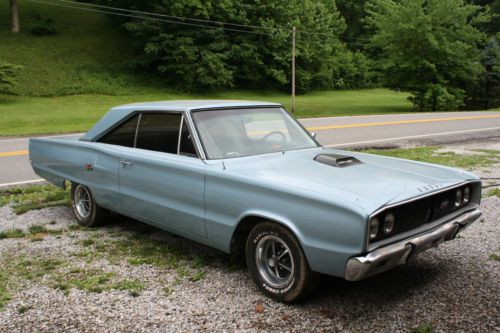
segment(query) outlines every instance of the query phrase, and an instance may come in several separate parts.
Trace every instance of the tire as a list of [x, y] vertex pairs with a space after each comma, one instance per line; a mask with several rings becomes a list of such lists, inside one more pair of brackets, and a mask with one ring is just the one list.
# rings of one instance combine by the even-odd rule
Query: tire
[[248, 269], [253, 279], [262, 292], [268, 296], [278, 301], [288, 303], [296, 301], [309, 295], [313, 292], [320, 275], [311, 271], [308, 264], [299, 242], [293, 234], [286, 228], [278, 224], [270, 222], [262, 222], [254, 227], [251, 231], [246, 242], [246, 260]]
[[109, 211], [97, 205], [89, 188], [83, 185], [72, 183], [71, 189], [72, 207], [75, 216], [79, 225], [87, 227], [93, 227], [105, 224], [109, 217]]

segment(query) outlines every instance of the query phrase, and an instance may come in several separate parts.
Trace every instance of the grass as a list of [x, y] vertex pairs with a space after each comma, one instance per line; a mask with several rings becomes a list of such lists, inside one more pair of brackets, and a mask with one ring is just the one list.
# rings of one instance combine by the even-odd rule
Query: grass
[[430, 324], [422, 324], [416, 327], [411, 329], [410, 332], [411, 333], [433, 333], [434, 331], [434, 330]]
[[0, 310], [11, 298], [11, 294], [8, 289], [9, 277], [7, 272], [3, 269], [1, 269], [0, 272]]
[[[185, 94], [166, 87], [158, 77], [131, 70], [128, 61], [134, 58], [130, 44], [130, 36], [103, 14], [28, 2], [19, 2], [22, 27], [22, 33], [12, 34], [8, 28], [8, 2], [0, 2], [0, 59], [22, 66], [11, 94], [0, 95], [0, 136], [8, 136], [65, 133], [86, 131], [113, 106], [132, 102], [179, 99], [238, 99], [263, 100], [282, 103], [290, 110], [290, 95], [281, 92], [263, 91], [234, 91], [206, 94]], [[297, 97], [296, 117], [339, 116], [400, 113], [412, 112], [412, 104], [407, 100], [408, 94], [384, 89], [369, 89], [352, 91], [319, 91]], [[33, 36], [29, 31], [35, 22], [33, 13], [38, 13], [44, 18], [53, 18], [58, 34], [49, 36]]]
[[[22, 66], [11, 95], [0, 95], [0, 135], [7, 136], [87, 131], [111, 106], [134, 102], [179, 99], [240, 99], [263, 100], [282, 103], [290, 108], [290, 98], [288, 94], [265, 91], [236, 91], [207, 94], [184, 94], [168, 88], [158, 78], [132, 71], [127, 63], [133, 56], [129, 35], [101, 13], [76, 11], [72, 9], [27, 2], [19, 3], [23, 28], [21, 34], [11, 34], [8, 28], [8, 2], [0, 2], [0, 39], [2, 43], [0, 50], [0, 59]], [[407, 94], [394, 92], [386, 89], [371, 89], [355, 91], [321, 91], [297, 97], [297, 117], [411, 112], [413, 106], [406, 100]], [[33, 12], [54, 19], [57, 34], [49, 36], [33, 36], [29, 31], [35, 22]]]
[[1, 206], [11, 203], [16, 214], [22, 214], [28, 211], [51, 207], [64, 205], [69, 206], [71, 202], [70, 201], [69, 190], [64, 190], [52, 185], [35, 185], [27, 187], [17, 187], [1, 190], [0, 191], [0, 206]]
[[[264, 92], [238, 91], [201, 95], [176, 93], [163, 89], [157, 89], [155, 93], [133, 94], [120, 96], [98, 95], [94, 94], [84, 95], [53, 97], [33, 97], [0, 95], [0, 135], [7, 136], [56, 133], [79, 132], [86, 131], [112, 107], [117, 105], [136, 102], [181, 99], [231, 99], [262, 100], [281, 103], [290, 110], [290, 98], [287, 94]], [[338, 116], [398, 113], [411, 112], [411, 105], [406, 99], [407, 95], [380, 88], [376, 89], [349, 91], [329, 91], [317, 92], [297, 97], [297, 109], [296, 116], [303, 117]]]
[[203, 279], [206, 273], [203, 266], [217, 258], [212, 256], [193, 252], [186, 248], [185, 244], [176, 242], [168, 242], [152, 239], [149, 235], [152, 229], [141, 225], [127, 228], [133, 228], [129, 234], [125, 229], [121, 236], [129, 236], [124, 239], [101, 239], [93, 236], [76, 242], [85, 248], [81, 251], [73, 254], [76, 257], [91, 261], [95, 258], [104, 258], [112, 262], [126, 261], [131, 266], [150, 265], [162, 269], [172, 270], [175, 271], [179, 279], [187, 279], [194, 282]]
[[500, 188], [496, 188], [496, 189], [491, 190], [486, 193], [486, 195], [492, 197], [490, 196], [495, 196], [500, 198]]
[[107, 272], [101, 269], [94, 269], [72, 268], [68, 262], [54, 258], [34, 257], [26, 258], [22, 256], [12, 256], [1, 261], [2, 269], [0, 272], [0, 308], [9, 301], [20, 280], [27, 280], [36, 283], [43, 283], [53, 288], [61, 290], [64, 294], [68, 295], [72, 288], [79, 289], [88, 292], [99, 293], [108, 290], [119, 290], [128, 291], [129, 295], [134, 297], [139, 296], [145, 285], [136, 279], [120, 279], [116, 278], [116, 274], [112, 272]]
[[491, 253], [489, 256], [489, 259], [493, 260], [500, 261], [500, 255], [499, 255], [495, 253]]
[[18, 309], [18, 314], [23, 314], [32, 308], [31, 306], [20, 306]]
[[494, 150], [477, 150], [473, 151], [473, 154], [460, 154], [450, 151], [442, 152], [438, 151], [441, 147], [429, 146], [424, 146], [420, 147], [410, 148], [405, 149], [401, 148], [395, 149], [365, 149], [361, 152], [380, 155], [426, 162], [467, 169], [471, 169], [477, 167], [485, 167], [493, 164], [500, 163], [500, 151]]
[[0, 239], [15, 238], [22, 238], [26, 236], [25, 232], [23, 230], [19, 229], [8, 229], [10, 230], [5, 230], [1, 232], [0, 233]]
[[4, 230], [5, 231], [0, 232], [0, 239], [8, 239], [8, 238], [12, 239], [28, 237], [32, 242], [38, 241], [42, 241], [44, 236], [49, 235], [60, 235], [65, 231], [61, 229], [48, 229], [42, 225], [36, 224], [29, 227], [27, 232], [17, 228]]
[[[0, 59], [22, 66], [12, 92], [17, 95], [28, 96], [54, 96], [84, 94], [124, 94], [141, 93], [149, 88], [151, 79], [142, 76], [127, 69], [126, 60], [132, 58], [132, 51], [130, 45], [130, 37], [113, 22], [103, 14], [82, 11], [22, 1], [19, 5], [22, 30], [20, 34], [12, 34], [8, 28], [9, 16], [8, 4], [4, 0], [0, 5], [0, 38], [1, 42]], [[31, 27], [35, 24], [34, 13], [54, 20], [57, 34], [48, 36], [35, 36], [30, 33]]]

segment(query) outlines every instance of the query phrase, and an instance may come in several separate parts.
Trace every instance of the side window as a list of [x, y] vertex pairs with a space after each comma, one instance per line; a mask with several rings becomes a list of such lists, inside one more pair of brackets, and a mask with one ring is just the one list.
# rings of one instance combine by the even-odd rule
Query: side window
[[134, 145], [135, 134], [137, 127], [138, 115], [133, 116], [133, 117], [121, 124], [98, 140], [98, 142], [129, 147], [133, 147]]
[[182, 117], [180, 114], [156, 113], [143, 113], [139, 125], [136, 143], [136, 148], [144, 149], [168, 153], [177, 154], [177, 149], [179, 138], [180, 125]]
[[192, 137], [185, 119], [184, 120], [182, 126], [182, 130], [180, 139], [179, 148], [179, 154], [188, 156], [197, 157], [197, 154], [194, 146]]

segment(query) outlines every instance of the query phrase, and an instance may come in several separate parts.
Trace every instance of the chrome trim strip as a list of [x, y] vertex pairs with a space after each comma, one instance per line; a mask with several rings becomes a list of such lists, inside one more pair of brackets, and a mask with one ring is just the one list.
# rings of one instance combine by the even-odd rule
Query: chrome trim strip
[[207, 159], [206, 154], [202, 145], [197, 131], [193, 121], [192, 116], [190, 111], [185, 112], [185, 118], [187, 121], [188, 128], [192, 136], [193, 142], [200, 158], [200, 159], [205, 160]]
[[345, 273], [345, 279], [349, 281], [358, 281], [372, 275], [380, 273], [406, 263], [408, 259], [417, 254], [433, 247], [436, 247], [443, 242], [454, 239], [456, 235], [478, 219], [482, 214], [479, 208], [475, 210], [465, 213], [447, 222], [432, 230], [417, 235], [404, 240], [372, 251], [363, 256], [352, 257], [347, 261]]
[[184, 119], [184, 113], [181, 117], [179, 131], [178, 136], [177, 151], [177, 155], [181, 154], [180, 153], [181, 138], [182, 134]]
[[[480, 180], [465, 180], [461, 182], [454, 185], [431, 192], [427, 193], [423, 195], [408, 199], [385, 206], [383, 206], [377, 210], [369, 216], [366, 225], [366, 244], [365, 249], [369, 251], [381, 245], [371, 246], [370, 242], [369, 233], [369, 221], [375, 216], [386, 210], [402, 205], [406, 204], [435, 195], [469, 184], [480, 182]], [[384, 240], [389, 242], [394, 240], [398, 235], [394, 235], [394, 236]], [[436, 225], [436, 223], [434, 223], [429, 226], [429, 229]], [[436, 220], [438, 221], [442, 219]], [[412, 230], [408, 231], [411, 232]]]
[[134, 137], [134, 141], [133, 148], [137, 148], [136, 147], [137, 140], [139, 128], [142, 117], [142, 113], [139, 113]]

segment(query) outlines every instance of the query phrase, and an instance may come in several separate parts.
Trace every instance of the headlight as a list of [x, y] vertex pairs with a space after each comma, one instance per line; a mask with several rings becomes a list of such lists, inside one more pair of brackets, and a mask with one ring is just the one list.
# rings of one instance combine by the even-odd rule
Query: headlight
[[380, 223], [378, 218], [376, 217], [375, 217], [371, 219], [369, 225], [369, 235], [370, 239], [372, 239], [376, 238], [377, 235], [379, 230]]
[[454, 202], [455, 207], [459, 207], [462, 203], [462, 197], [463, 199], [462, 190], [461, 191], [460, 189], [456, 191], [455, 198], [455, 204]]
[[471, 192], [470, 191], [470, 187], [466, 187], [464, 188], [463, 197], [463, 203], [466, 204], [470, 201]]
[[393, 213], [387, 213], [385, 216], [383, 226], [383, 230], [384, 234], [389, 234], [394, 230], [395, 222], [395, 217]]

